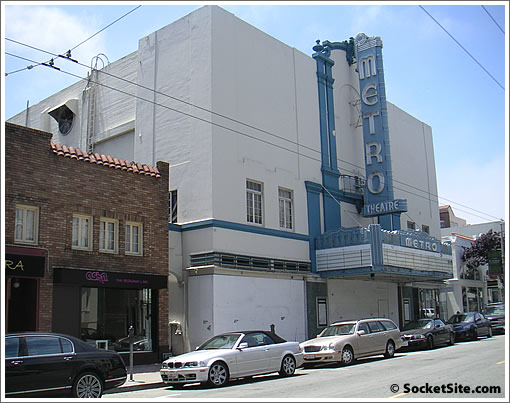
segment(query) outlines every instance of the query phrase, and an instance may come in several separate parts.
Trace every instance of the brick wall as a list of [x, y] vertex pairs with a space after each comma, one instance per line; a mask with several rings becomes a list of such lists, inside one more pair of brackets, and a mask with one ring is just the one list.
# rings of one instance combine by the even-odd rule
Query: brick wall
[[[102, 270], [164, 275], [168, 276], [168, 183], [169, 179], [168, 164], [163, 162], [157, 164], [161, 177], [153, 177], [56, 155], [50, 147], [51, 134], [17, 125], [5, 123], [5, 244], [14, 244], [15, 205], [22, 204], [39, 207], [39, 233], [37, 247], [47, 248], [49, 253], [49, 267], [40, 283], [39, 308], [39, 330], [52, 331], [52, 288], [53, 267], [82, 268], [94, 268]], [[91, 251], [72, 250], [72, 213], [82, 213], [93, 216], [93, 247]], [[100, 217], [116, 218], [119, 222], [119, 251], [115, 254], [99, 252], [99, 233]], [[126, 221], [143, 222], [143, 256], [126, 256], [124, 242]], [[160, 290], [159, 312], [160, 328], [159, 341], [165, 346], [168, 341], [168, 290]]]

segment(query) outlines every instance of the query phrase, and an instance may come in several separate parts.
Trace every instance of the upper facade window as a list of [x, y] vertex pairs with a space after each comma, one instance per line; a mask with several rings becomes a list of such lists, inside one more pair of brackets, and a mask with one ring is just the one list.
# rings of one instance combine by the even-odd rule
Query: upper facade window
[[73, 216], [72, 239], [72, 249], [92, 250], [92, 217], [88, 216], [75, 214]]
[[285, 229], [292, 230], [293, 228], [293, 198], [292, 191], [283, 188], [279, 188], [279, 215], [280, 227]]
[[17, 205], [16, 208], [15, 235], [15, 242], [19, 243], [36, 244], [38, 240], [39, 209], [37, 207], [21, 205]]
[[430, 227], [427, 225], [422, 225], [422, 231], [428, 234], [430, 234]]
[[263, 187], [262, 183], [246, 180], [246, 191], [247, 213], [247, 222], [252, 223], [259, 224], [263, 224], [263, 212], [262, 208], [263, 202]]
[[176, 223], [177, 221], [177, 190], [171, 190], [169, 194], [169, 222], [172, 223]]
[[126, 254], [141, 255], [143, 250], [142, 243], [143, 233], [142, 228], [143, 228], [141, 223], [127, 222], [125, 228], [125, 250]]
[[104, 218], [100, 218], [100, 240], [99, 249], [101, 252], [118, 253], [118, 221], [114, 219]]
[[416, 225], [415, 222], [409, 221], [407, 221], [407, 228], [411, 230], [415, 230], [416, 229]]

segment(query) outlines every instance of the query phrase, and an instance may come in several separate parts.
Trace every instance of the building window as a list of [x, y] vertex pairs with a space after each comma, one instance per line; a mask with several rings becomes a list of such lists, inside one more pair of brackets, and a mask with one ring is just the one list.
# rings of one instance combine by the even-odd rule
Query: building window
[[90, 250], [92, 247], [92, 216], [73, 215], [72, 240], [72, 249], [79, 249]]
[[428, 234], [430, 234], [430, 229], [428, 225], [422, 225], [422, 231]]
[[407, 221], [407, 228], [410, 230], [414, 230], [416, 229], [416, 225], [415, 223], [411, 221]]
[[36, 244], [38, 239], [38, 233], [39, 211], [37, 207], [21, 205], [17, 205], [16, 208], [15, 233], [15, 242], [20, 243]]
[[247, 222], [252, 223], [259, 224], [263, 223], [262, 209], [263, 197], [263, 191], [262, 184], [248, 180], [246, 182], [246, 189], [247, 211]]
[[81, 339], [93, 346], [101, 345], [108, 349], [123, 352], [130, 352], [130, 344], [126, 333], [130, 326], [134, 326], [134, 341], [133, 350], [138, 351], [152, 351], [153, 332], [152, 311], [152, 294], [151, 289], [90, 288], [81, 287], [81, 313], [80, 317], [81, 329]]
[[126, 254], [141, 255], [143, 250], [142, 243], [143, 234], [142, 227], [142, 223], [127, 222], [125, 229], [125, 250]]
[[100, 241], [99, 250], [103, 252], [117, 253], [118, 249], [118, 221], [113, 219], [101, 218], [100, 223]]
[[176, 223], [177, 221], [177, 190], [173, 190], [169, 192], [169, 222], [172, 223]]
[[286, 229], [293, 230], [293, 196], [292, 191], [280, 188], [279, 189], [279, 209], [280, 227]]

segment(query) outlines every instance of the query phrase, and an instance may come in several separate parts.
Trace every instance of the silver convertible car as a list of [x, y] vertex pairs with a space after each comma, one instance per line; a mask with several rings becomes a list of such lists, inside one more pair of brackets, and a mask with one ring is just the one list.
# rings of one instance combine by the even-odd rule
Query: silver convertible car
[[240, 331], [217, 335], [205, 342], [194, 351], [170, 358], [163, 362], [160, 372], [163, 382], [177, 388], [189, 383], [204, 383], [216, 387], [225, 385], [229, 380], [276, 372], [285, 377], [293, 375], [297, 367], [301, 366], [303, 362], [303, 355], [297, 342], [288, 342], [270, 331]]

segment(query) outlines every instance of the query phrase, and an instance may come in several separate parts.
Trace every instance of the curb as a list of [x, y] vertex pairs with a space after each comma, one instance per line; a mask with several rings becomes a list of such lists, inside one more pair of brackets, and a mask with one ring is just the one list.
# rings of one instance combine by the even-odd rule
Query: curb
[[161, 381], [159, 382], [155, 382], [133, 381], [133, 383], [137, 382], [137, 384], [128, 385], [129, 380], [127, 380], [125, 384], [122, 386], [111, 389], [104, 391], [104, 394], [108, 394], [125, 393], [133, 391], [151, 389], [155, 388], [164, 387], [165, 383]]

